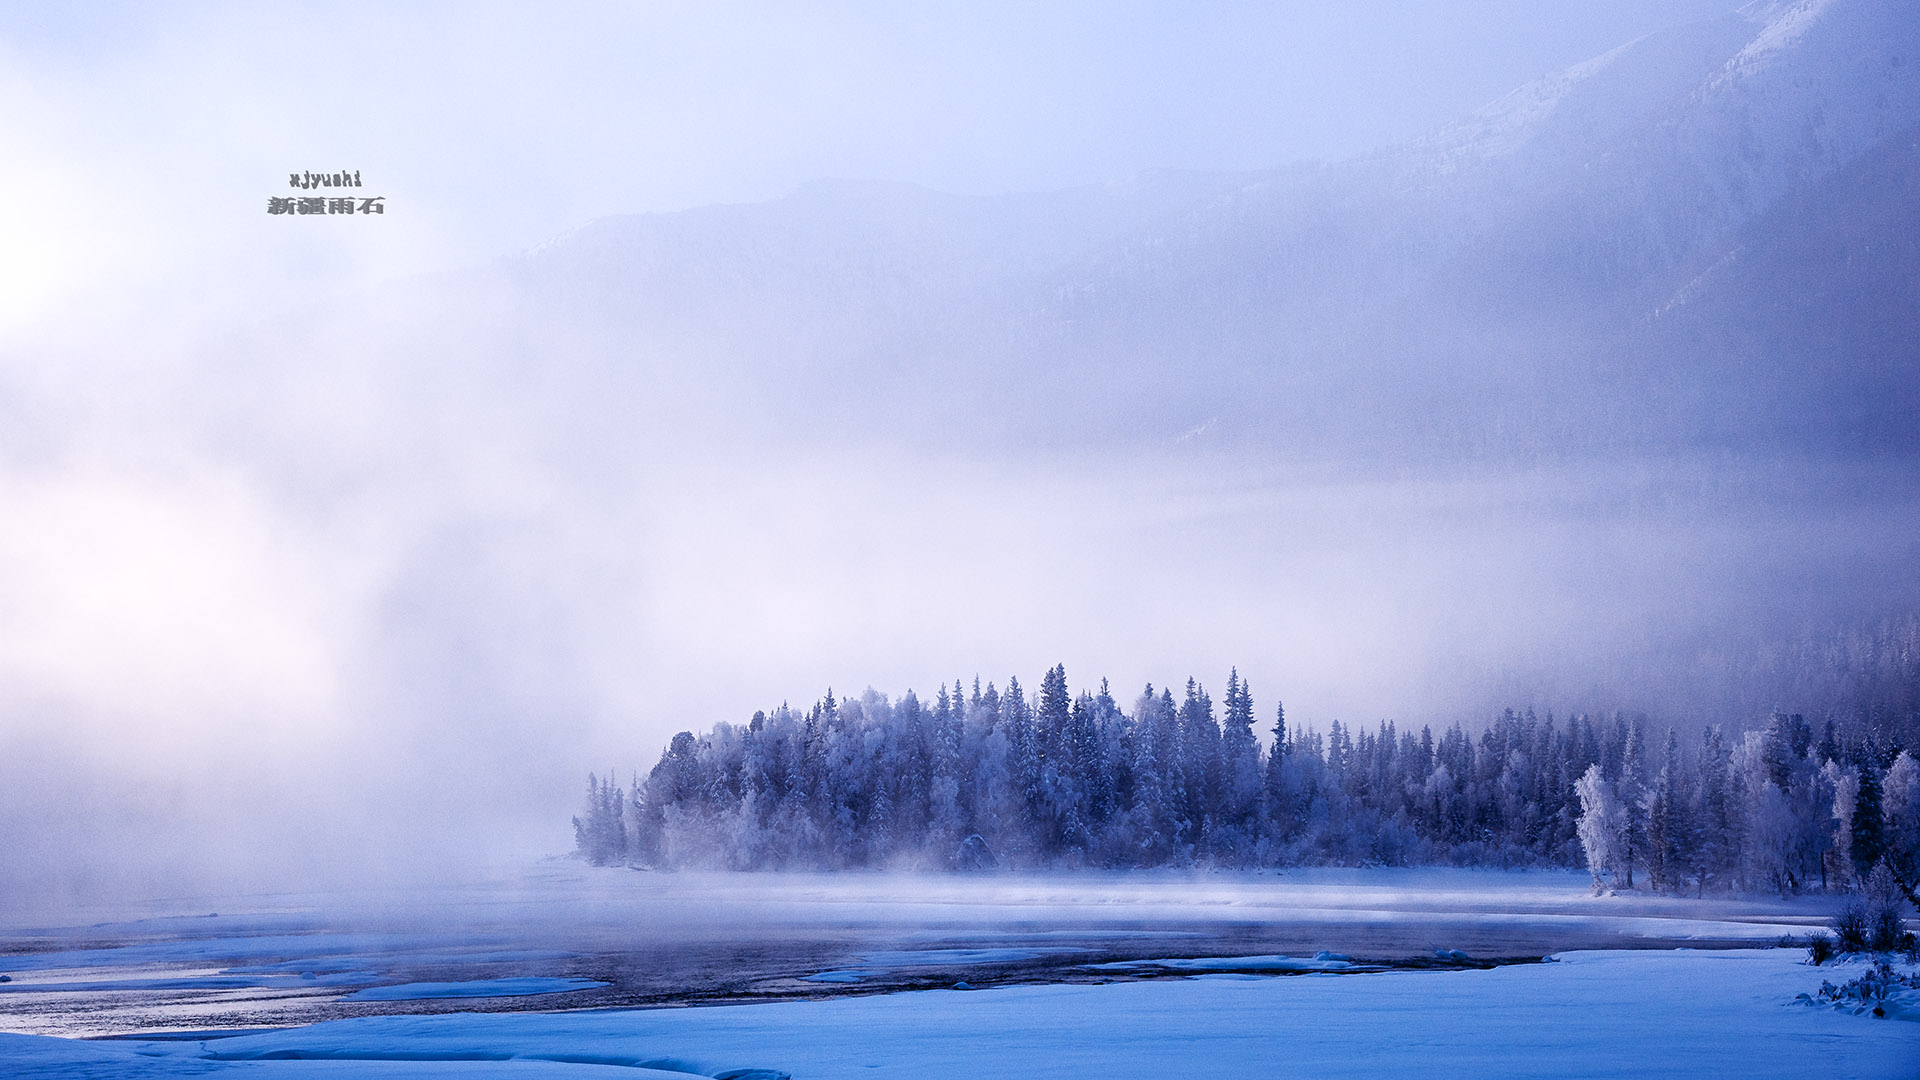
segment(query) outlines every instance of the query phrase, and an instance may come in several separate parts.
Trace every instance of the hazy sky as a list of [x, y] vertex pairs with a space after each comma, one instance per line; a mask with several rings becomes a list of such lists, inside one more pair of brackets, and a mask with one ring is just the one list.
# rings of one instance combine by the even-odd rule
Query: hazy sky
[[[382, 371], [353, 337], [316, 345], [268, 317], [409, 274], [492, 259], [605, 216], [774, 197], [819, 176], [897, 179], [965, 193], [1119, 181], [1146, 168], [1249, 169], [1351, 154], [1420, 133], [1524, 82], [1674, 22], [1724, 11], [1726, 0], [1564, 4], [1473, 2], [1312, 4], [360, 5], [8, 3], [0, 14], [0, 531], [0, 870], [33, 887], [64, 861], [74, 890], [214, 862], [250, 868], [367, 861], [372, 836], [409, 858], [408, 836], [465, 820], [463, 853], [498, 842], [564, 849], [566, 809], [587, 766], [647, 767], [665, 735], [835, 688], [931, 691], [935, 679], [1025, 677], [1063, 659], [1073, 680], [1224, 681], [1228, 662], [1253, 678], [1263, 715], [1280, 693], [1307, 719], [1372, 719], [1433, 696], [1434, 671], [1550, 663], [1554, 649], [1642, 639], [1650, 618], [1680, 629], [1748, 613], [1744, 583], [1790, 579], [1780, 595], [1818, 595], [1807, 561], [1882, 549], [1887, 521], [1816, 539], [1775, 518], [1705, 529], [1679, 513], [1594, 529], [1632, 482], [1562, 496], [1496, 486], [1314, 488], [1225, 461], [877, 461], [865, 457], [655, 458], [585, 470], [541, 457], [521, 402], [501, 386]], [[385, 218], [285, 219], [264, 213], [291, 171], [355, 169], [390, 208]], [[207, 356], [271, 367], [272, 399]], [[1034, 517], [1066, 508], [1075, 528], [1035, 534]]]
[[[0, 330], [49, 318], [84, 321], [131, 302], [147, 325], [168, 315], [194, 325], [219, 302], [250, 311], [332, 285], [499, 256], [603, 216], [772, 197], [815, 177], [897, 178], [957, 192], [1028, 190], [1118, 180], [1149, 168], [1246, 169], [1348, 155], [1440, 125], [1517, 85], [1666, 25], [1725, 11], [1731, 0], [1653, 0], [1547, 5], [1519, 0], [1262, 4], [1118, 3], [738, 4], [69, 4], [23, 0], [0, 8], [0, 195], [12, 210], [1, 224]], [[391, 217], [379, 222], [290, 222], [262, 212], [290, 171], [347, 169], [390, 199]]]

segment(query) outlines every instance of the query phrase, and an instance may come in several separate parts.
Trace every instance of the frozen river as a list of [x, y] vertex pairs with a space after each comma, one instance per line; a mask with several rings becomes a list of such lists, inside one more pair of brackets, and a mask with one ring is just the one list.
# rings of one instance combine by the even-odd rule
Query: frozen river
[[1553, 872], [1332, 870], [1267, 873], [1007, 875], [793, 874], [667, 874], [598, 868], [556, 859], [508, 873], [425, 889], [183, 899], [87, 913], [86, 925], [18, 926], [0, 932], [0, 1031], [68, 1036], [106, 1036], [273, 1027], [396, 1013], [499, 1012], [770, 1001], [937, 988], [1104, 982], [1186, 976], [1192, 968], [1135, 961], [1254, 956], [1209, 970], [1268, 974], [1335, 963], [1347, 970], [1473, 968], [1539, 959], [1566, 950], [1767, 945], [1824, 919], [1824, 900], [1592, 897], [1582, 874]]
[[0, 1076], [60, 1080], [85, 1077], [494, 1077], [759, 1080], [827, 1078], [1513, 1076], [1913, 1077], [1920, 1069], [1920, 991], [1892, 1003], [1888, 1020], [1795, 1000], [1859, 968], [1809, 968], [1802, 950], [1764, 947], [1821, 921], [1825, 901], [1591, 896], [1582, 874], [1396, 870], [1027, 876], [654, 874], [554, 861], [463, 883], [423, 889], [190, 899], [75, 914], [74, 924], [7, 927], [0, 948]]

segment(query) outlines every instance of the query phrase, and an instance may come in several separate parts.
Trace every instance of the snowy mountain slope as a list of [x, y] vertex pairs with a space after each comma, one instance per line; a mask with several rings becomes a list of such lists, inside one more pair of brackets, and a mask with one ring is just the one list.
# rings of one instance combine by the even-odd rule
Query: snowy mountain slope
[[1760, 212], [1795, 187], [1831, 174], [1920, 117], [1920, 83], [1910, 63], [1920, 52], [1920, 20], [1889, 0], [1832, 0], [1828, 2], [1751, 6], [1731, 15], [1641, 39], [1596, 61], [1512, 94], [1482, 115], [1387, 160], [1405, 179], [1408, 200], [1449, 225], [1464, 249], [1446, 273], [1471, 276], [1501, 298], [1615, 302], [1612, 293], [1633, 291]]
[[1404, 169], [1443, 175], [1480, 167], [1515, 156], [1539, 144], [1568, 139], [1603, 140], [1628, 135], [1635, 126], [1654, 121], [1695, 90], [1754, 37], [1754, 20], [1745, 12], [1730, 12], [1727, 16], [1647, 35], [1585, 62], [1514, 89], [1471, 115], [1386, 156], [1399, 158]]
[[[1261, 178], [1190, 213], [1185, 234], [1137, 240], [1121, 258], [1095, 253], [1080, 270], [1107, 308], [1071, 314], [1108, 330], [1092, 361], [1120, 367], [1172, 360], [1153, 396], [1163, 406], [1181, 401], [1181, 386], [1213, 388], [1183, 419], [1240, 411], [1237, 427], [1300, 441], [1303, 433], [1337, 422], [1354, 435], [1324, 453], [1465, 456], [1670, 449], [1696, 439], [1785, 447], [1801, 435], [1828, 447], [1911, 431], [1912, 394], [1888, 393], [1890, 356], [1910, 346], [1913, 306], [1869, 279], [1781, 299], [1781, 275], [1729, 275], [1716, 287], [1723, 300], [1653, 333], [1645, 324], [1682, 286], [1763, 227], [1777, 252], [1823, 250], [1817, 238], [1857, 211], [1887, 237], [1915, 232], [1916, 204], [1885, 171], [1854, 167], [1898, 140], [1902, 123], [1920, 116], [1920, 21], [1886, 0], [1835, 0], [1822, 4], [1752, 5], [1728, 16], [1650, 36], [1511, 94], [1466, 121], [1397, 151], [1316, 171]], [[1804, 363], [1808, 350], [1837, 351], [1835, 331], [1875, 333], [1884, 346], [1877, 367]], [[1850, 209], [1819, 218], [1775, 208], [1813, 199]], [[1783, 409], [1818, 402], [1821, 410], [1782, 427]], [[1751, 327], [1764, 325], [1773, 347], [1756, 352]], [[1732, 437], [1728, 428], [1763, 415], [1773, 419]]]
[[[1721, 442], [1738, 442], [1740, 427], [1806, 426], [1808, 414], [1829, 419], [1830, 450], [1852, 454], [1911, 454], [1920, 449], [1920, 431], [1909, 421], [1920, 414], [1920, 236], [1914, 207], [1920, 206], [1920, 130], [1919, 123], [1821, 179], [1795, 188], [1751, 221], [1699, 252], [1669, 276], [1671, 291], [1649, 318], [1635, 346], [1646, 355], [1669, 358], [1677, 370], [1697, 378], [1691, 392], [1703, 405], [1717, 395], [1713, 382], [1724, 372], [1740, 372], [1752, 390], [1749, 412], [1722, 412]], [[1767, 384], [1755, 381], [1762, 372], [1774, 374]]]

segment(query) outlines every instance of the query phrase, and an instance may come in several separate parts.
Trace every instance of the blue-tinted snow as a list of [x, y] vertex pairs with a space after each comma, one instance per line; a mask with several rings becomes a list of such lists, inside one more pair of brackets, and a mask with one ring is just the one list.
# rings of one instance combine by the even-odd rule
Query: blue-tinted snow
[[779, 1070], [794, 1076], [988, 1080], [995, 1077], [1150, 1078], [1197, 1075], [1337, 1078], [1381, 1076], [1573, 1077], [1734, 1076], [1763, 1080], [1818, 1076], [1911, 1077], [1920, 1058], [1920, 1024], [1795, 1005], [1793, 996], [1846, 973], [1808, 967], [1797, 950], [1649, 951], [1564, 953], [1555, 963], [1452, 972], [1399, 972], [1349, 979], [1204, 979], [929, 992], [722, 1008], [374, 1017], [198, 1042], [85, 1042], [28, 1036], [0, 1036], [0, 1065], [13, 1074], [47, 1078], [240, 1073], [256, 1080], [313, 1075], [316, 1059], [346, 1076], [493, 1075], [612, 1076], [609, 1064], [712, 1077], [743, 1069]]

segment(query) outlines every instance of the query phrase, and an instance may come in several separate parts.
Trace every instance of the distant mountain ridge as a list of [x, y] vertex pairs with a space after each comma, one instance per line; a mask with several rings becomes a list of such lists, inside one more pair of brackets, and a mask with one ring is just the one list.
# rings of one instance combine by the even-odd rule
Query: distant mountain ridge
[[[1507, 95], [1467, 119], [1398, 149], [1345, 162], [1238, 175], [1159, 173], [1121, 184], [1026, 195], [960, 198], [900, 184], [817, 182], [777, 202], [601, 220], [510, 265], [505, 274], [536, 339], [560, 328], [590, 362], [646, 373], [634, 385], [674, 397], [711, 428], [746, 437], [799, 420], [912, 441], [965, 438], [981, 443], [1160, 441], [1205, 425], [1211, 439], [1248, 440], [1309, 458], [1459, 460], [1595, 453], [1660, 453], [1731, 440], [1768, 453], [1845, 447], [1914, 452], [1915, 260], [1897, 236], [1914, 234], [1912, 127], [1920, 115], [1920, 21], [1895, 0], [1803, 0], [1751, 5], [1722, 17], [1650, 35]], [[1791, 282], [1841, 281], [1848, 289], [1777, 296]], [[1873, 238], [1851, 232], [1838, 207], [1876, 222]]]

